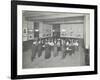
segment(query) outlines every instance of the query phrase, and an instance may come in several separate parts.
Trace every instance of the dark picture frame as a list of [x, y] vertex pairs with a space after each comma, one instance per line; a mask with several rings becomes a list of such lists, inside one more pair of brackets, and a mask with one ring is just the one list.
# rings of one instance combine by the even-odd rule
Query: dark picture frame
[[[18, 79], [33, 78], [37, 78], [50, 77], [54, 77], [67, 76], [86, 75], [97, 74], [97, 5], [87, 5], [83, 4], [85, 5], [81, 4], [71, 4], [57, 3], [41, 2], [25, 1], [11, 1], [11, 79]], [[18, 46], [17, 44], [18, 40], [17, 42], [18, 36], [17, 34], [18, 32], [17, 28], [18, 24], [17, 26], [18, 17], [17, 19], [18, 13], [17, 15], [18, 11], [17, 10], [18, 6], [17, 8], [18, 5], [31, 6], [40, 6], [51, 7], [66, 8], [72, 8], [87, 9], [94, 10], [94, 26], [93, 24], [94, 28], [94, 53], [93, 51], [94, 55], [94, 70], [90, 71], [86, 71], [72, 72], [64, 72], [54, 73], [38, 74], [31, 74], [23, 75], [25, 74], [20, 75], [16, 74], [18, 73], [18, 66], [17, 62], [18, 56], [17, 57], [18, 50], [17, 52]], [[88, 53], [88, 50], [87, 51]]]

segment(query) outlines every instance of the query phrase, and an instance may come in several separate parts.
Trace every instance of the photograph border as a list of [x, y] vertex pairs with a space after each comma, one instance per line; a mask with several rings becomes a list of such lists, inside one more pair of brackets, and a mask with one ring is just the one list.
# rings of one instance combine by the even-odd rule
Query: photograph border
[[[72, 4], [58, 3], [54, 3], [42, 2], [26, 1], [11, 1], [11, 78], [14, 79], [18, 79], [33, 78], [37, 78], [48, 77], [52, 77], [67, 76], [71, 76], [80, 75], [84, 75], [97, 74], [97, 5], [93, 5], [77, 4]], [[89, 71], [73, 72], [68, 72], [56, 73], [40, 74], [35, 74], [21, 75], [17, 75], [17, 5], [29, 5], [33, 6], [31, 5], [41, 6], [56, 7], [70, 8], [74, 8], [87, 9], [93, 9], [94, 11], [94, 54], [95, 52], [94, 57], [94, 71]]]

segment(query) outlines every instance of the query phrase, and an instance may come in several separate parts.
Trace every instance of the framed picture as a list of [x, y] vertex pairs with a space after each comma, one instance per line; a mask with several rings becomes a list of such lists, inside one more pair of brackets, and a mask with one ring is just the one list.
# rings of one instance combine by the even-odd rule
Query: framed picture
[[55, 3], [26, 1], [11, 1], [11, 78], [14, 79], [32, 78], [53, 77], [63, 76], [82, 75], [97, 74], [97, 5], [73, 4]]

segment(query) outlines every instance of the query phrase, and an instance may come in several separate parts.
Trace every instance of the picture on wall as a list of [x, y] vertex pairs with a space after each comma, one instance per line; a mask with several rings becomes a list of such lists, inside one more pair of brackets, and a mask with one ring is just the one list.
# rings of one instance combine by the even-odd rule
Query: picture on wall
[[14, 79], [26, 78], [53, 77], [61, 76], [80, 75], [93, 74], [97, 74], [97, 40], [97, 32], [96, 34], [97, 28], [97, 6], [95, 5], [84, 5], [72, 4], [52, 3], [41, 2], [23, 1], [11, 1], [11, 12], [12, 16], [11, 18], [12, 24], [11, 29], [12, 27], [12, 49], [11, 56], [12, 54], [11, 61], [11, 78]]

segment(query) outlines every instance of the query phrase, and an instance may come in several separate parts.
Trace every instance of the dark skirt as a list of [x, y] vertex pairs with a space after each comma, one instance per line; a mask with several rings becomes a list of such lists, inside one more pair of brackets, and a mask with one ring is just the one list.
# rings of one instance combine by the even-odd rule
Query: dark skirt
[[70, 51], [69, 55], [72, 55], [75, 51], [75, 46], [70, 46], [71, 51]]
[[57, 47], [57, 46], [54, 46], [54, 52], [53, 53], [55, 58], [58, 54]]
[[33, 62], [33, 59], [35, 59], [38, 49], [37, 50], [38, 46], [34, 45], [32, 45], [32, 56], [31, 57], [33, 58], [31, 58]]
[[65, 58], [66, 56], [66, 46], [64, 44], [62, 47], [62, 54], [63, 54], [62, 58]]
[[38, 47], [38, 56], [39, 58], [42, 54], [42, 44], [39, 44]]
[[51, 49], [49, 45], [46, 45], [45, 50], [45, 59], [49, 59], [51, 56]]
[[61, 47], [57, 47], [57, 51], [61, 51]]

